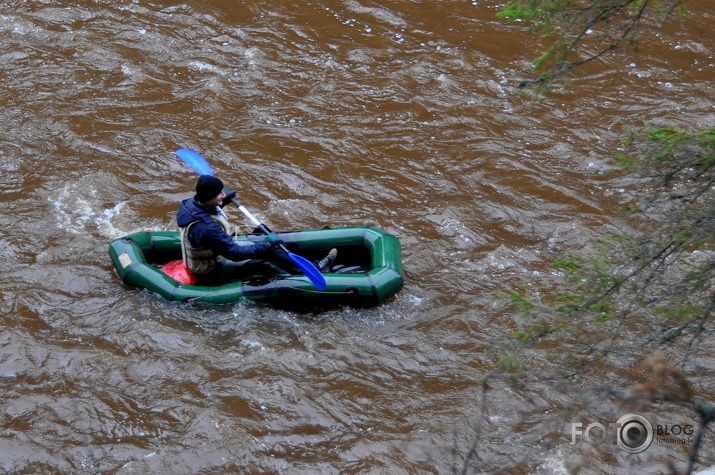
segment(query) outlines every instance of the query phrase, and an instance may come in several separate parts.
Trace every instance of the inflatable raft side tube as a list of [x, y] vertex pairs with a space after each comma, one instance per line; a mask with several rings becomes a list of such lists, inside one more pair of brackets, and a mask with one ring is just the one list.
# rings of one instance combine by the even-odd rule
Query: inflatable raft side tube
[[297, 231], [280, 233], [282, 238], [300, 248], [314, 253], [323, 251], [330, 247], [362, 247], [369, 253], [372, 269], [366, 274], [326, 274], [327, 292], [317, 292], [304, 276], [296, 276], [266, 285], [237, 281], [218, 286], [182, 285], [163, 272], [159, 267], [147, 263], [180, 256], [180, 235], [175, 231], [139, 232], [113, 241], [108, 249], [116, 271], [124, 284], [149, 290], [170, 301], [212, 304], [231, 304], [243, 299], [257, 301], [276, 301], [297, 299], [317, 303], [341, 302], [362, 306], [373, 305], [383, 301], [395, 294], [402, 288], [403, 280], [399, 239], [385, 232], [368, 226], [358, 226], [335, 229]]

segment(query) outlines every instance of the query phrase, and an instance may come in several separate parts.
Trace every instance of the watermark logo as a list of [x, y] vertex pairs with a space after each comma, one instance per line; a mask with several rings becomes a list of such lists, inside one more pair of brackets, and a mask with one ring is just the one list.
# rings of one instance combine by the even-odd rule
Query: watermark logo
[[653, 438], [653, 428], [649, 421], [643, 416], [632, 414], [627, 414], [619, 418], [616, 424], [616, 438], [617, 444], [620, 448], [629, 453], [639, 453], [644, 451], [652, 444]]
[[642, 452], [648, 449], [654, 440], [659, 443], [676, 443], [687, 444], [692, 443], [694, 430], [693, 425], [659, 425], [653, 426], [645, 417], [635, 414], [626, 414], [613, 423], [609, 422], [607, 426], [599, 422], [594, 422], [585, 426], [581, 423], [571, 423], [571, 444], [576, 444], [579, 437], [593, 445], [600, 445], [606, 443], [616, 446], [628, 453], [634, 454]]

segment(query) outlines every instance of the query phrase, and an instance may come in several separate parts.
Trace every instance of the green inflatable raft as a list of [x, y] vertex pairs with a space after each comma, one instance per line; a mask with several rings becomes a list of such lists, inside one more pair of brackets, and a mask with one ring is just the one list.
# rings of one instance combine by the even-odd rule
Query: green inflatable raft
[[[328, 287], [323, 291], [318, 291], [304, 274], [281, 278], [258, 276], [248, 276], [240, 280], [213, 286], [181, 283], [167, 273], [165, 268], [181, 259], [181, 246], [179, 233], [175, 231], [138, 232], [115, 240], [109, 245], [109, 253], [115, 269], [124, 284], [156, 293], [172, 302], [206, 304], [231, 304], [243, 300], [271, 303], [278, 306], [299, 308], [344, 305], [359, 307], [374, 306], [393, 296], [403, 287], [403, 276], [399, 240], [393, 235], [369, 226], [357, 226], [276, 233], [291, 252], [313, 261], [319, 260], [332, 248], [338, 248], [338, 257], [331, 269], [323, 274]], [[263, 235], [250, 234], [235, 237], [238, 242], [263, 239]]]

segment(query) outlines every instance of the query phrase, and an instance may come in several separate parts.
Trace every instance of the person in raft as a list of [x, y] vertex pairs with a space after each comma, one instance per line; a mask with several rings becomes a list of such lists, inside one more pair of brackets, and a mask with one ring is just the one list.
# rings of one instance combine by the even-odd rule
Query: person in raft
[[[229, 222], [218, 212], [217, 207], [224, 207], [236, 196], [236, 192], [224, 187], [222, 181], [214, 176], [203, 175], [197, 180], [195, 197], [184, 200], [180, 203], [177, 214], [177, 223], [180, 229], [182, 258], [186, 267], [194, 273], [199, 281], [223, 281], [243, 275], [284, 276], [295, 274], [300, 272], [282, 250], [275, 247], [283, 243], [275, 233], [268, 234], [263, 241], [250, 243], [238, 243], [232, 239]], [[328, 270], [335, 260], [338, 251], [334, 249], [317, 264], [321, 272]]]

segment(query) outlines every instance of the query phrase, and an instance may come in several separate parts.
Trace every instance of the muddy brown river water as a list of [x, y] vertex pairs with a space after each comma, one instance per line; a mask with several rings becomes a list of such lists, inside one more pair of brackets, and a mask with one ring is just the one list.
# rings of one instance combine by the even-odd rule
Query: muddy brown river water
[[[494, 366], [491, 343], [510, 330], [510, 317], [495, 300], [494, 292], [524, 280], [532, 282], [553, 278], [550, 262], [564, 252], [581, 249], [606, 230], [620, 227], [617, 206], [623, 191], [610, 162], [629, 126], [666, 122], [699, 129], [714, 126], [715, 20], [711, 0], [687, 0], [692, 14], [644, 41], [638, 56], [617, 56], [614, 69], [597, 66], [571, 89], [534, 101], [516, 88], [542, 46], [521, 27], [496, 19], [499, 2], [317, 1], [3, 1], [0, 5], [0, 473], [212, 474], [217, 473], [445, 474], [460, 470], [472, 441], [479, 408], [479, 378]], [[397, 235], [402, 243], [406, 285], [396, 298], [371, 310], [343, 308], [305, 314], [249, 303], [215, 309], [178, 306], [119, 284], [106, 252], [109, 241], [136, 230], [174, 229], [177, 201], [190, 195], [196, 176], [173, 156], [183, 146], [201, 151], [225, 183], [239, 190], [242, 203], [277, 230], [369, 223]], [[563, 404], [565, 395], [551, 389], [504, 385], [487, 401], [488, 432], [468, 473], [562, 474], [581, 455], [566, 432], [544, 452], [525, 442], [550, 411], [520, 419], [535, 397], [543, 408]], [[613, 456], [591, 461], [593, 473], [663, 473], [662, 447], [654, 446], [640, 458]], [[715, 445], [710, 434], [700, 470], [715, 466]], [[248, 232], [249, 224], [235, 211], [230, 218]], [[666, 452], [682, 463], [688, 449]]]

